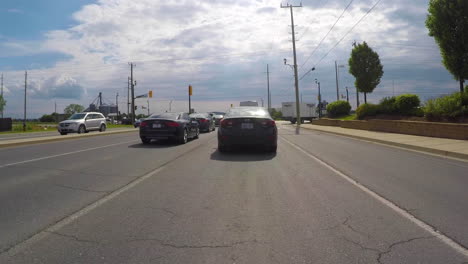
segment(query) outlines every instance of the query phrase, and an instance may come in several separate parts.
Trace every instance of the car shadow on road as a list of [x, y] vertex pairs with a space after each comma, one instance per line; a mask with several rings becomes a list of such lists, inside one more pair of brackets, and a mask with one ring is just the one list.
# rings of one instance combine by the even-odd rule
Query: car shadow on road
[[127, 146], [130, 148], [144, 148], [148, 149], [161, 148], [166, 148], [179, 146], [180, 144], [176, 142], [168, 140], [156, 140], [158, 141], [153, 140], [152, 142], [148, 144], [138, 143], [131, 145]]
[[226, 161], [241, 162], [262, 161], [271, 160], [276, 157], [276, 153], [265, 152], [263, 148], [241, 147], [232, 149], [228, 152], [221, 153], [217, 148], [211, 155], [211, 160]]

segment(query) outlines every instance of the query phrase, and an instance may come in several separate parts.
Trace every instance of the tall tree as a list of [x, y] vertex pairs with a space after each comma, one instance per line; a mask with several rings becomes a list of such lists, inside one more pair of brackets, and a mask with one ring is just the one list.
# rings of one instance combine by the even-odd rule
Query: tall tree
[[460, 84], [460, 92], [463, 92], [464, 81], [468, 78], [468, 1], [464, 0], [430, 0], [428, 10], [429, 14], [426, 20], [426, 26], [429, 31], [429, 35], [434, 37], [440, 49], [443, 63], [448, 70]]
[[355, 78], [355, 85], [358, 90], [359, 91], [364, 93], [364, 100], [367, 104], [367, 93], [372, 93], [373, 91], [380, 82], [381, 78], [383, 75], [383, 67], [380, 61], [379, 55], [369, 47], [367, 43], [363, 42], [362, 44], [355, 45], [352, 51], [348, 62], [349, 66], [349, 71]]
[[0, 95], [0, 112], [3, 112], [4, 108], [6, 104], [6, 100], [4, 99], [2, 95]]
[[84, 107], [78, 104], [70, 104], [64, 109], [64, 113], [68, 115], [73, 115], [71, 114], [78, 113], [84, 111]]

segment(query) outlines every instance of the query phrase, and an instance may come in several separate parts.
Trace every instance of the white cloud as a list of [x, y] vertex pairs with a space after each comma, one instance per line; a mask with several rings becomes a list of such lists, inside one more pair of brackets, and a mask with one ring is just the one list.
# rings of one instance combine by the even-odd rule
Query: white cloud
[[[282, 58], [292, 59], [289, 9], [280, 9], [278, 0], [219, 0], [215, 1], [181, 0], [156, 1], [152, 0], [101, 0], [96, 4], [87, 5], [73, 15], [76, 25], [64, 30], [49, 31], [45, 35], [46, 40], [33, 48], [33, 44], [9, 43], [10, 50], [20, 53], [38, 49], [63, 53], [72, 56], [69, 60], [58, 62], [56, 66], [46, 70], [32, 71], [32, 77], [60, 81], [62, 75], [74, 77], [59, 91], [79, 83], [85, 96], [85, 88], [92, 92], [84, 100], [85, 105], [98, 90], [108, 94], [123, 93], [129, 72], [128, 61], [136, 62], [135, 77], [138, 81], [137, 89], [141, 91], [154, 90], [160, 100], [168, 100], [184, 96], [186, 86], [192, 82], [204, 96], [220, 97], [223, 102], [222, 96], [265, 96], [265, 67], [268, 62], [272, 73], [273, 93], [281, 95], [291, 92], [291, 70], [282, 64]], [[320, 78], [325, 91], [334, 84], [334, 60], [345, 65], [350, 53], [352, 40], [366, 41], [381, 55], [386, 76], [402, 69], [437, 69], [444, 78], [448, 75], [440, 65], [440, 56], [433, 40], [428, 36], [424, 24], [427, 5], [427, 0], [397, 1], [383, 1], [324, 59], [318, 64], [315, 72], [301, 82], [305, 92], [311, 86], [314, 78]], [[298, 44], [298, 62], [301, 66], [321, 39], [325, 35], [349, 1], [345, 0], [320, 1], [323, 5], [317, 7], [317, 1], [303, 1], [304, 8], [294, 9]], [[355, 1], [320, 47], [300, 71], [301, 74], [316, 64], [369, 9], [375, 1]], [[42, 83], [38, 88], [38, 95], [44, 97], [57, 95], [57, 90], [45, 89]], [[403, 81], [414, 77], [402, 71], [398, 78]], [[343, 70], [345, 80], [352, 86], [351, 77]], [[283, 96], [275, 96], [272, 100], [277, 104], [283, 100]], [[419, 86], [409, 81], [413, 88]]]
[[28, 85], [29, 94], [34, 98], [49, 99], [57, 98], [62, 99], [81, 99], [86, 92], [84, 88], [74, 79], [68, 76], [62, 75], [61, 76], [49, 78], [44, 80], [39, 80], [31, 81]]

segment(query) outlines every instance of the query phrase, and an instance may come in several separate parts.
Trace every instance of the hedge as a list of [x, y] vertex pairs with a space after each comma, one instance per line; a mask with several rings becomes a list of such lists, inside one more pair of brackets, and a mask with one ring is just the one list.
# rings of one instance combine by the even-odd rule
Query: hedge
[[347, 101], [336, 101], [327, 105], [327, 112], [330, 117], [336, 117], [340, 116], [349, 115], [350, 114], [351, 106]]

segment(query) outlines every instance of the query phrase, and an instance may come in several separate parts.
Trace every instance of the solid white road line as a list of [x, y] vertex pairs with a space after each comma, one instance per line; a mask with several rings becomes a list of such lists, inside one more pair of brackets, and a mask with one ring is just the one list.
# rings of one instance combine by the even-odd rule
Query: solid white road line
[[64, 153], [48, 156], [33, 159], [16, 162], [7, 164], [0, 165], [0, 168], [2, 168], [10, 166], [32, 162], [58, 157], [63, 156], [79, 153], [93, 150], [105, 148], [120, 145], [127, 144], [133, 142], [140, 141], [138, 140], [131, 140], [133, 141], [128, 141], [102, 146], [90, 148], [76, 151]]
[[454, 240], [438, 231], [433, 227], [404, 210], [394, 203], [375, 192], [361, 184], [355, 180], [338, 170], [333, 167], [321, 159], [314, 155], [308, 152], [296, 144], [286, 139], [285, 137], [281, 136], [281, 139], [296, 149], [325, 167], [329, 169], [353, 185], [357, 187], [366, 193], [385, 205], [416, 225], [424, 230], [428, 232], [433, 236], [436, 237], [451, 248], [458, 252], [468, 258], [468, 249]]

